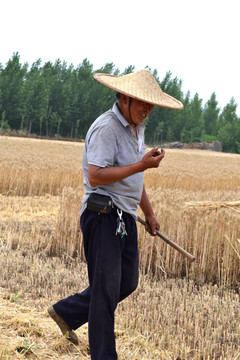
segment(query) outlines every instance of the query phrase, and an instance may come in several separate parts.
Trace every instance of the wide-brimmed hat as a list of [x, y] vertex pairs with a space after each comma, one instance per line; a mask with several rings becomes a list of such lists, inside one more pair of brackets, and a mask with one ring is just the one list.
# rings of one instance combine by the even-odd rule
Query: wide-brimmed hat
[[143, 69], [126, 75], [118, 76], [108, 74], [104, 73], [98, 73], [94, 74], [94, 78], [101, 83], [112, 89], [117, 91], [128, 96], [151, 104], [162, 107], [173, 109], [183, 109], [183, 104], [178, 100], [162, 91], [158, 83], [155, 78], [150, 71]]

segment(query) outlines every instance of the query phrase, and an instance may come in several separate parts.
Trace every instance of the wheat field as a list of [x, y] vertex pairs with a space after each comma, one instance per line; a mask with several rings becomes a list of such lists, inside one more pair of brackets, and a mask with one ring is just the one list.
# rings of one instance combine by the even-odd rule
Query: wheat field
[[[158, 169], [146, 170], [145, 175], [145, 186], [161, 226], [161, 232], [195, 256], [196, 260], [192, 263], [160, 239], [149, 236], [142, 225], [138, 224], [140, 261], [140, 281], [138, 290], [119, 305], [116, 312], [116, 335], [119, 360], [131, 360], [171, 360], [240, 359], [239, 296], [240, 272], [240, 155], [194, 150], [175, 150], [167, 149], [165, 158]], [[82, 290], [87, 286], [87, 276], [79, 220], [79, 212], [83, 195], [81, 162], [83, 143], [2, 137], [0, 141], [0, 257], [1, 264], [0, 287], [0, 359], [90, 359], [87, 335], [87, 325], [77, 330], [81, 342], [78, 347], [68, 343], [48, 317], [46, 311], [47, 307], [61, 298]]]

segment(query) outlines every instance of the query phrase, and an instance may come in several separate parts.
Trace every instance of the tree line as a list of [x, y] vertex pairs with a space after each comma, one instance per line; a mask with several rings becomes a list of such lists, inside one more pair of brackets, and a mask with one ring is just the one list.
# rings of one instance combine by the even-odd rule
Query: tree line
[[[50, 137], [64, 137], [78, 139], [84, 139], [87, 131], [92, 122], [102, 113], [110, 108], [115, 100], [115, 92], [97, 82], [93, 77], [94, 72], [101, 72], [116, 75], [123, 75], [134, 71], [133, 64], [126, 68], [122, 74], [113, 63], [107, 63], [99, 69], [94, 70], [89, 60], [85, 59], [76, 67], [58, 59], [55, 63], [47, 62], [43, 65], [40, 58], [29, 67], [28, 63], [21, 64], [19, 53], [14, 53], [5, 66], [0, 63], [0, 129], [1, 133], [13, 131]], [[217, 140], [221, 142], [223, 151], [227, 152], [240, 153], [240, 119], [236, 114], [237, 105], [234, 98], [221, 110], [218, 106], [215, 91], [204, 105], [197, 92], [191, 99], [190, 91], [184, 94], [182, 90], [182, 80], [172, 77], [170, 70], [165, 74], [164, 79], [160, 79], [157, 70], [151, 70], [162, 90], [181, 101], [184, 105], [184, 110], [180, 111], [156, 107], [145, 123], [146, 127], [145, 138], [147, 144], [151, 145], [174, 141], [187, 142], [212, 141]]]

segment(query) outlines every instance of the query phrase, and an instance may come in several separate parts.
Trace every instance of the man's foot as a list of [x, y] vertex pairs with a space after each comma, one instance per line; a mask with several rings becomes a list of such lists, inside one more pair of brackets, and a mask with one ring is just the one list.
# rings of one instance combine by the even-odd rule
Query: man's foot
[[52, 306], [48, 308], [48, 312], [51, 317], [56, 323], [59, 327], [62, 333], [68, 340], [76, 345], [78, 345], [78, 338], [76, 334], [67, 324], [55, 311], [53, 307], [54, 306]]

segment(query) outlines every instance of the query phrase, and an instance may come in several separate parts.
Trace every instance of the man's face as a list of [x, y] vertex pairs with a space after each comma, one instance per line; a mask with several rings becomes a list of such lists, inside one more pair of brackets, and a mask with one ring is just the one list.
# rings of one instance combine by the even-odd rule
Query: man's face
[[152, 111], [154, 107], [154, 105], [149, 104], [142, 101], [136, 100], [137, 99], [132, 99], [130, 106], [130, 117], [129, 117], [132, 121], [134, 125], [139, 125], [144, 123], [145, 119], [149, 116]]

